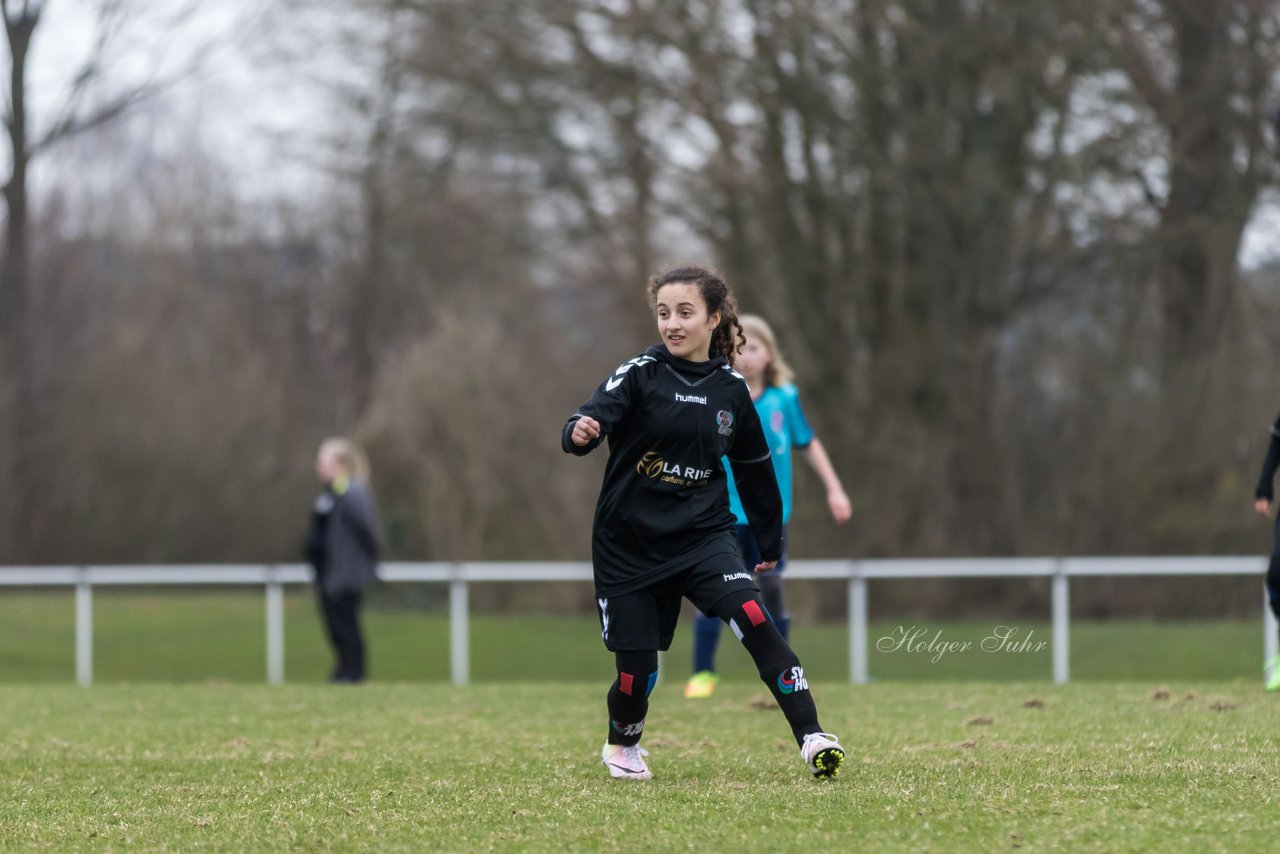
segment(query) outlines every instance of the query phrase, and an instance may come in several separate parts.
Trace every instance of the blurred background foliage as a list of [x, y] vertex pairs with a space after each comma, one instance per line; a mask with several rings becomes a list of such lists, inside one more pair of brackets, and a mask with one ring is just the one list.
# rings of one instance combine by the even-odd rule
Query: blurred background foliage
[[[258, 97], [310, 103], [308, 122], [253, 143], [309, 178], [253, 193], [235, 180], [236, 154], [201, 143], [177, 84], [112, 75], [111, 40], [130, 28], [129, 4], [102, 3], [82, 82], [40, 112], [24, 87], [48, 3], [7, 0], [5, 232], [0, 304], [0, 563], [296, 560], [314, 484], [312, 453], [325, 435], [351, 433], [370, 451], [391, 559], [585, 559], [603, 455], [576, 461], [559, 450], [559, 426], [602, 378], [656, 339], [642, 284], [657, 268], [689, 260], [725, 270], [743, 309], [770, 318], [797, 373], [803, 401], [855, 503], [852, 525], [832, 526], [818, 480], [799, 467], [792, 557], [1264, 553], [1272, 530], [1249, 506], [1270, 423], [1280, 409], [1280, 252], [1245, 254], [1241, 243], [1277, 203], [1280, 4], [1272, 0], [1081, 0], [1071, 4], [994, 0], [269, 0], [234, 46], [252, 65]], [[1143, 613], [1256, 612], [1258, 584], [1214, 579], [1167, 586], [1102, 578], [1073, 596], [1077, 612], [1102, 614], [1124, 601]], [[1035, 584], [926, 582], [878, 597], [946, 609], [1045, 607]], [[841, 606], [797, 588], [797, 608], [813, 613]], [[215, 60], [195, 57], [190, 74], [217, 73]]]

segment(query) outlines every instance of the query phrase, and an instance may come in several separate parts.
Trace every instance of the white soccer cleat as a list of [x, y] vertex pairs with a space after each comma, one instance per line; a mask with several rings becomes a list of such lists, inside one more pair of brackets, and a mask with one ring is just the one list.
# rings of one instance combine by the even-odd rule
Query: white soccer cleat
[[829, 778], [838, 775], [846, 753], [834, 735], [819, 732], [805, 735], [803, 744], [800, 749], [802, 756], [815, 778]]
[[609, 770], [612, 777], [621, 779], [650, 780], [653, 776], [645, 761], [644, 757], [648, 755], [648, 751], [636, 745], [628, 746], [615, 745], [606, 743], [602, 751], [602, 762]]

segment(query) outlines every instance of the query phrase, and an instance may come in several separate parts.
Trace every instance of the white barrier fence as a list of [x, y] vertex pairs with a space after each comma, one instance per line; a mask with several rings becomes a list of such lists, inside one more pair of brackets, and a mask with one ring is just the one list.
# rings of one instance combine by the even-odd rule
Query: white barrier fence
[[[1261, 579], [1268, 565], [1264, 557], [1100, 557], [1096, 558], [988, 558], [966, 559], [791, 560], [786, 571], [788, 579], [844, 580], [848, 596], [850, 681], [855, 684], [868, 683], [868, 581], [875, 579], [1046, 577], [1051, 578], [1052, 676], [1055, 683], [1067, 683], [1069, 676], [1069, 581], [1070, 577], [1253, 575]], [[284, 585], [309, 584], [312, 574], [305, 565], [185, 565], [0, 567], [0, 586], [75, 587], [75, 665], [77, 682], [84, 687], [93, 683], [93, 588], [97, 586], [182, 585], [249, 585], [266, 587], [266, 679], [271, 685], [284, 682]], [[451, 680], [456, 686], [469, 683], [469, 584], [478, 583], [592, 581], [590, 563], [386, 563], [379, 572], [386, 583], [432, 582], [449, 584]], [[1263, 658], [1269, 662], [1277, 653], [1277, 622], [1263, 599]]]

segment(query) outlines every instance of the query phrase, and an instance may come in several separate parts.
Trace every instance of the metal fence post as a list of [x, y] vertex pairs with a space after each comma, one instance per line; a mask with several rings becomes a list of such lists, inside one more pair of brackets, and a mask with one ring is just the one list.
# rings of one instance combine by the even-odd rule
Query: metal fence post
[[93, 670], [93, 642], [92, 637], [93, 625], [92, 592], [89, 567], [80, 567], [77, 573], [75, 600], [76, 617], [75, 628], [75, 654], [77, 683], [82, 687], [88, 687], [92, 684]]
[[268, 684], [279, 685], [284, 682], [284, 622], [283, 585], [280, 578], [281, 574], [278, 566], [272, 565], [267, 567], [266, 596], [265, 600], [266, 614], [266, 676]]
[[858, 561], [851, 561], [848, 588], [850, 676], [852, 684], [861, 685], [867, 684], [869, 680], [868, 665], [868, 620], [867, 581], [862, 572], [862, 563]]
[[1069, 678], [1069, 590], [1065, 561], [1060, 558], [1055, 560], [1052, 582], [1052, 656], [1053, 678], [1055, 684], [1065, 684]]
[[457, 563], [450, 566], [450, 634], [451, 674], [452, 684], [460, 686], [469, 683], [469, 659], [468, 586], [464, 576], [465, 568]]

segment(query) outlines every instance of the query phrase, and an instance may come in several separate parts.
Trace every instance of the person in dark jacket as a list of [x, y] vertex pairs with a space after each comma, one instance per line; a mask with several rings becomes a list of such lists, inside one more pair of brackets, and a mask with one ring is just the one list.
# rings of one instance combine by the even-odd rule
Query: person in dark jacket
[[[639, 743], [658, 670], [658, 651], [670, 648], [683, 598], [727, 624], [745, 647], [786, 718], [809, 770], [817, 777], [835, 776], [846, 754], [834, 735], [823, 733], [802, 665], [767, 613], [754, 580], [755, 573], [773, 570], [782, 553], [782, 503], [764, 432], [744, 379], [731, 368], [742, 336], [732, 295], [720, 275], [703, 267], [677, 268], [649, 280], [648, 295], [663, 343], [620, 366], [563, 425], [562, 450], [581, 457], [608, 439], [610, 450], [593, 524], [592, 561], [602, 640], [615, 657], [617, 675], [606, 698], [610, 724], [601, 759], [613, 778], [644, 780], [653, 778]], [[744, 567], [739, 550], [722, 457], [730, 459], [736, 485], [759, 548], [760, 562]]]
[[324, 487], [313, 504], [311, 522], [305, 545], [306, 558], [314, 570], [318, 601], [337, 661], [329, 681], [336, 683], [358, 683], [366, 678], [366, 657], [365, 644], [359, 621], [359, 608], [363, 594], [375, 581], [380, 548], [378, 519], [374, 498], [368, 483], [368, 467], [363, 454], [353, 442], [341, 438], [331, 438], [322, 443], [317, 454], [316, 472]]
[[[1274, 499], [1273, 477], [1280, 462], [1280, 417], [1270, 428], [1270, 440], [1264, 460], [1258, 485], [1255, 491], [1255, 508], [1258, 513], [1269, 519]], [[1280, 517], [1275, 520], [1275, 535], [1265, 584], [1272, 613], [1280, 620]], [[1266, 687], [1268, 691], [1280, 691], [1280, 656], [1265, 663], [1264, 668], [1270, 671]]]

